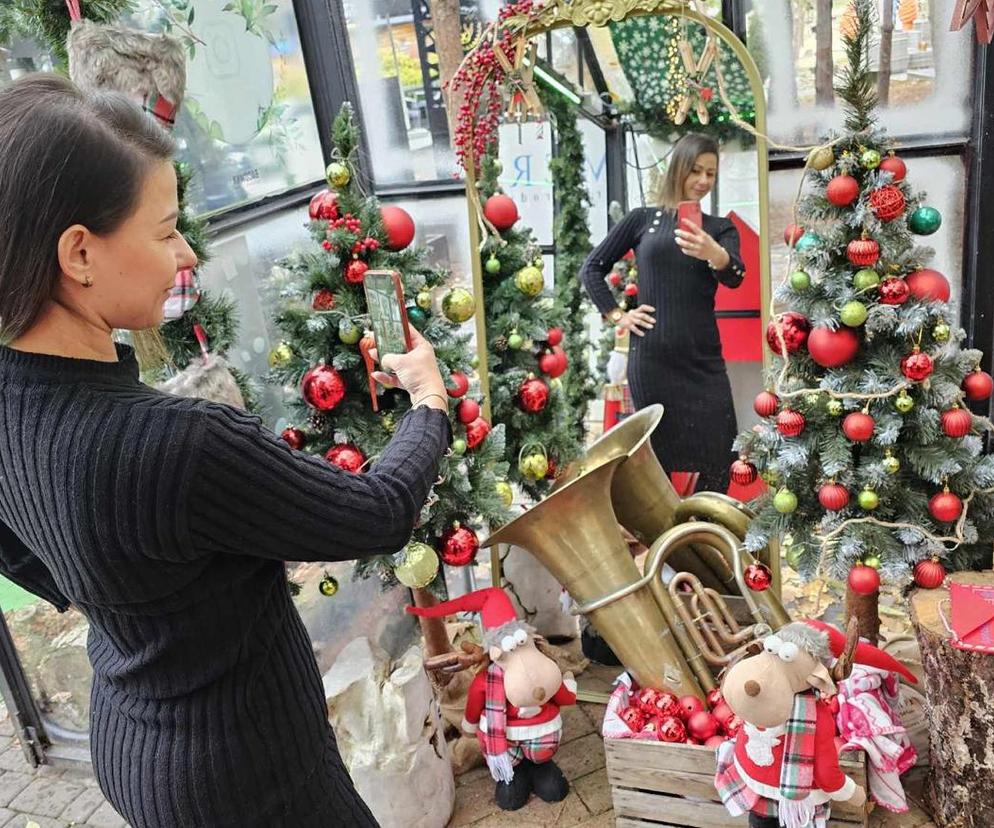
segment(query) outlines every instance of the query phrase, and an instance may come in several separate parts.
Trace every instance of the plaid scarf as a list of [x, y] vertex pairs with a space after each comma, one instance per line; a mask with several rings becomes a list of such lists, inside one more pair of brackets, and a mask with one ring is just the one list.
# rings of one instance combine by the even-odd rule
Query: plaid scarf
[[492, 776], [498, 782], [510, 783], [513, 778], [514, 769], [506, 734], [506, 699], [503, 676], [503, 669], [493, 662], [487, 670], [485, 693], [485, 715], [487, 728], [483, 740], [483, 752]]
[[197, 304], [200, 298], [199, 280], [192, 270], [185, 269], [177, 272], [173, 287], [165, 303], [164, 310], [164, 316], [167, 321], [173, 321], [180, 318]]
[[785, 727], [785, 738], [779, 788], [780, 792], [779, 813], [781, 825], [791, 828], [803, 828], [811, 823], [815, 816], [815, 807], [809, 799], [814, 782], [814, 770], [816, 738], [817, 700], [813, 692], [795, 694], [793, 709]]

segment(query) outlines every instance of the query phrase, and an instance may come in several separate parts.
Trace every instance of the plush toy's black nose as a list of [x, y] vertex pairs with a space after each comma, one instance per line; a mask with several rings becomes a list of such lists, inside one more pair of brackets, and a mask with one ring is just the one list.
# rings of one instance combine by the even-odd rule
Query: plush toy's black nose
[[744, 684], [744, 690], [747, 695], [751, 697], [754, 697], [759, 695], [761, 691], [760, 685], [756, 681], [750, 680]]

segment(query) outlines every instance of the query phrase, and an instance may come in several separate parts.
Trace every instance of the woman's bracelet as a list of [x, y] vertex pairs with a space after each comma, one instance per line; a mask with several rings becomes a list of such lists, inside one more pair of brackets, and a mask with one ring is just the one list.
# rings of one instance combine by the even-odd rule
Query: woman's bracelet
[[412, 409], [417, 407], [426, 400], [435, 397], [440, 399], [445, 403], [445, 407], [448, 408], [449, 403], [448, 399], [440, 394], [435, 393], [431, 393], [423, 396], [416, 401], [412, 403]]

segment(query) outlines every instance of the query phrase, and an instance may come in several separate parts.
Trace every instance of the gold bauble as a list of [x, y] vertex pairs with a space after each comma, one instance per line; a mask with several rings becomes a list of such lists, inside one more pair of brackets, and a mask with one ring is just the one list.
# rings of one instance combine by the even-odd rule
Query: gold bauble
[[498, 481], [495, 485], [496, 491], [505, 507], [509, 507], [512, 505], [514, 496], [512, 487], [507, 481]]
[[431, 308], [432, 298], [430, 291], [426, 290], [418, 291], [416, 298], [416, 303], [418, 307], [426, 311]]
[[521, 292], [527, 296], [532, 297], [538, 296], [542, 291], [544, 287], [544, 278], [541, 270], [533, 266], [525, 266], [515, 274], [515, 285]]
[[424, 588], [433, 582], [438, 572], [439, 566], [439, 559], [434, 549], [427, 544], [411, 541], [402, 552], [401, 562], [394, 567], [394, 575], [401, 584], [410, 588]]
[[339, 584], [337, 579], [333, 576], [327, 573], [326, 572], [319, 585], [319, 590], [321, 594], [327, 597], [333, 597], [339, 590]]
[[946, 342], [950, 339], [951, 333], [950, 326], [944, 322], [940, 322], [933, 328], [933, 338], [938, 342]]
[[467, 289], [460, 287], [453, 287], [447, 291], [442, 300], [442, 309], [443, 313], [449, 321], [459, 324], [466, 322], [475, 314], [475, 301], [473, 296]]
[[389, 433], [393, 433], [396, 427], [396, 423], [395, 418], [392, 412], [387, 412], [382, 415], [381, 422], [384, 430]]
[[332, 162], [326, 169], [326, 180], [332, 188], [338, 189], [347, 185], [351, 177], [349, 169], [346, 165], [340, 162]]
[[808, 159], [809, 166], [818, 171], [822, 171], [835, 164], [835, 159], [833, 151], [831, 147], [824, 146], [815, 149], [809, 154]]
[[281, 342], [271, 350], [268, 359], [270, 367], [275, 368], [287, 365], [293, 358], [293, 351], [288, 342]]
[[540, 453], [534, 453], [523, 456], [519, 463], [519, 470], [525, 478], [534, 481], [542, 480], [547, 474], [549, 469], [547, 457]]

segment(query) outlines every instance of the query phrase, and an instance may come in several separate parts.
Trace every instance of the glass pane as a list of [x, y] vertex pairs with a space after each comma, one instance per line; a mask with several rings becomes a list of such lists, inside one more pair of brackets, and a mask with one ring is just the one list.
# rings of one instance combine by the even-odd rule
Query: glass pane
[[50, 54], [32, 39], [16, 39], [0, 47], [0, 56], [3, 60], [0, 64], [0, 85], [3, 85], [25, 74], [40, 71], [51, 71], [52, 63]]
[[585, 181], [590, 199], [588, 214], [588, 224], [590, 229], [592, 243], [596, 245], [603, 239], [607, 231], [607, 180], [606, 137], [603, 130], [596, 124], [583, 118], [578, 118], [578, 126], [583, 139], [585, 159]]
[[546, 122], [533, 122], [520, 124], [505, 124], [500, 127], [499, 136], [500, 151], [499, 156], [503, 166], [500, 182], [506, 193], [516, 202], [523, 224], [532, 228], [539, 244], [550, 246], [553, 242], [553, 223], [554, 209], [551, 177], [548, 166], [551, 156], [551, 126]]
[[[192, 25], [172, 28], [173, 33], [186, 43], [193, 56], [187, 63], [187, 92], [176, 129], [181, 158], [195, 171], [189, 191], [190, 206], [199, 213], [215, 212], [270, 196], [322, 178], [323, 158], [291, 0], [271, 0], [260, 13], [254, 4], [242, 4], [246, 12], [230, 11], [222, 3], [198, 3]], [[142, 29], [162, 29], [167, 20], [186, 19], [193, 4], [188, 0], [140, 0], [133, 22]]]
[[[960, 32], [948, 32], [954, 0], [882, 0], [879, 11], [893, 14], [890, 67], [881, 80], [880, 44], [883, 23], [878, 24], [869, 62], [880, 87], [889, 98], [882, 121], [892, 136], [903, 138], [936, 135], [967, 135], [970, 128], [973, 41], [972, 24]], [[834, 0], [831, 19], [818, 17], [814, 3], [801, 4], [787, 0], [768, 0], [754, 4], [748, 20], [748, 45], [768, 85], [770, 135], [783, 143], [812, 143], [828, 129], [842, 126], [842, 109], [831, 90], [833, 74], [845, 60], [840, 30], [851, 24], [848, 0]]]

